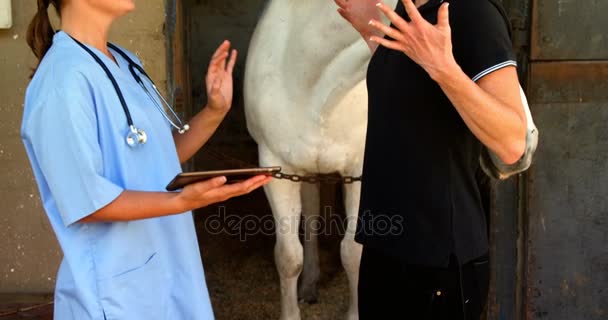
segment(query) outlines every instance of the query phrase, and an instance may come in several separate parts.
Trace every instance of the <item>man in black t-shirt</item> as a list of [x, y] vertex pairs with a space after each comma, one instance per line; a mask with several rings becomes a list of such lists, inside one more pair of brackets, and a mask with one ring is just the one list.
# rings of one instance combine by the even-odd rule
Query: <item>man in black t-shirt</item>
[[[394, 11], [376, 0], [336, 0], [340, 14], [360, 32], [374, 53], [368, 69], [367, 79], [369, 99], [368, 124], [359, 219], [356, 240], [363, 245], [359, 277], [359, 310], [361, 319], [479, 319], [487, 298], [488, 275], [486, 222], [475, 174], [479, 167], [479, 155], [483, 144], [507, 164], [517, 162], [525, 150], [526, 122], [509, 34], [509, 26], [501, 6], [493, 0], [451, 0], [449, 9], [446, 0], [402, 0]], [[379, 22], [381, 11], [393, 24], [389, 27]]]

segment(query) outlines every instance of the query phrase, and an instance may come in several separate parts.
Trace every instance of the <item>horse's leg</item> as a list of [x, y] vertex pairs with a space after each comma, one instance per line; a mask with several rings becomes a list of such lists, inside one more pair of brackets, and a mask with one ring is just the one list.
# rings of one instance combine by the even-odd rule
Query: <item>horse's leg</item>
[[344, 186], [344, 194], [345, 208], [347, 221], [346, 232], [341, 244], [341, 259], [349, 281], [350, 295], [350, 303], [346, 318], [349, 320], [354, 320], [358, 319], [358, 298], [357, 291], [359, 275], [359, 268], [362, 249], [362, 246], [354, 241], [354, 237], [356, 230], [356, 225], [358, 218], [359, 200], [361, 189], [361, 183], [357, 182], [353, 184], [348, 184]]
[[[275, 260], [280, 279], [281, 305], [281, 320], [300, 320], [300, 313], [297, 297], [297, 279], [302, 269], [303, 259], [303, 249], [298, 236], [301, 209], [300, 190], [301, 184], [292, 182], [288, 180], [280, 180], [276, 179], [265, 186], [265, 191], [275, 219], [276, 237], [276, 242], [274, 250]], [[260, 145], [260, 165], [265, 166], [282, 166], [285, 171], [296, 172], [265, 148]]]
[[317, 284], [320, 272], [319, 266], [318, 243], [317, 238], [319, 231], [319, 212], [320, 208], [319, 191], [320, 186], [316, 184], [303, 183], [302, 188], [302, 212], [304, 219], [304, 264], [302, 274], [299, 280], [298, 296], [300, 300], [309, 303], [316, 303], [318, 298]]

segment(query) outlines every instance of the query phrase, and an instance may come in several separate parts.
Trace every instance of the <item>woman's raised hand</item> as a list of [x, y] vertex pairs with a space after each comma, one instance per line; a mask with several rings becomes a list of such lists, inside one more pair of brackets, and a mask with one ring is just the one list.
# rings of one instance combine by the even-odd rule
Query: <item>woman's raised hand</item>
[[217, 49], [211, 59], [206, 76], [206, 88], [208, 100], [207, 106], [213, 110], [225, 113], [230, 109], [233, 97], [233, 80], [232, 76], [237, 56], [237, 50], [230, 50], [231, 43], [226, 40]]

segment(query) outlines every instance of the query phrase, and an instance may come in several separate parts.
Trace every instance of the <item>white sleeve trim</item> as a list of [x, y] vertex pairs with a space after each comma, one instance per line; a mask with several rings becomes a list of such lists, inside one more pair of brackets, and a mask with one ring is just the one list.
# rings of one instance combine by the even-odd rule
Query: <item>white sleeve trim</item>
[[495, 71], [508, 66], [517, 66], [517, 62], [513, 60], [509, 60], [495, 65], [481, 72], [471, 79], [475, 82], [477, 81], [488, 74]]

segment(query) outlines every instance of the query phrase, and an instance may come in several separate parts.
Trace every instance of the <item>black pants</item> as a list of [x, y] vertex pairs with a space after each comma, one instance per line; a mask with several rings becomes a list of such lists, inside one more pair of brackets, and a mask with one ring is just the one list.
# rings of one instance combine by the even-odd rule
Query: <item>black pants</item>
[[486, 303], [489, 283], [488, 256], [485, 255], [460, 267], [455, 257], [451, 258], [448, 268], [441, 268], [417, 266], [404, 263], [375, 249], [364, 246], [361, 260], [358, 291], [359, 315], [361, 320], [409, 319], [422, 320], [479, 320]]

